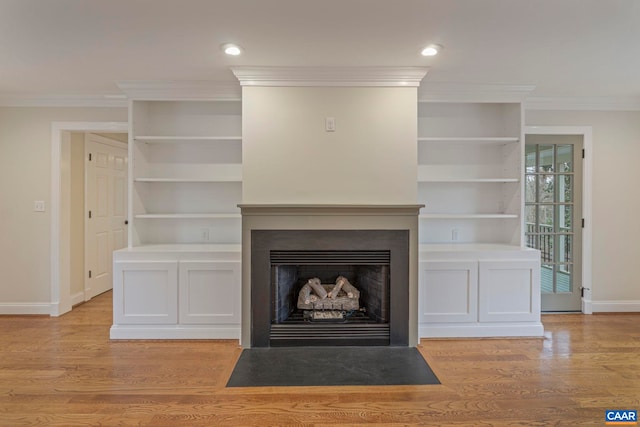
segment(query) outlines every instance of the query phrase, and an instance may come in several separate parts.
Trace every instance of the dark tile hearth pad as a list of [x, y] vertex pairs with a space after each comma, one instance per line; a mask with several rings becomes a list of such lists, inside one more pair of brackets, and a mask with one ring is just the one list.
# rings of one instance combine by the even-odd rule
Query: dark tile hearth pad
[[441, 384], [417, 349], [410, 347], [276, 347], [274, 348], [258, 348], [244, 349], [227, 384], [227, 387], [299, 386], [381, 385], [414, 385]]

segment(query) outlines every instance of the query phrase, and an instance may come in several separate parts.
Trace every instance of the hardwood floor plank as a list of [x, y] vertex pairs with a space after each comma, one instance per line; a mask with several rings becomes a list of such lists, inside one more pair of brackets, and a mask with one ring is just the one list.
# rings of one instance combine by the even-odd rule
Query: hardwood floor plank
[[544, 315], [545, 338], [517, 339], [423, 339], [418, 348], [443, 384], [426, 386], [225, 388], [226, 383], [241, 352], [237, 340], [185, 341], [109, 341], [108, 336], [112, 318], [110, 293], [105, 293], [57, 318], [38, 316], [0, 316], [0, 426], [81, 426], [85, 425], [158, 426], [359, 426], [363, 425], [406, 426], [603, 426], [604, 410], [612, 408], [640, 409], [640, 317], [631, 314], [593, 315]]

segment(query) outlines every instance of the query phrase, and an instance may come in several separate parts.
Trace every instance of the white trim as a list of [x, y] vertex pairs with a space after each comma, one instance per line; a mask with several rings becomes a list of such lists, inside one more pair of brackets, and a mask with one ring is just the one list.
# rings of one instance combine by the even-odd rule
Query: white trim
[[525, 102], [525, 108], [528, 110], [570, 110], [613, 111], [640, 111], [640, 97], [529, 97]]
[[231, 70], [240, 82], [241, 86], [356, 86], [418, 87], [428, 71], [428, 67], [232, 67]]
[[71, 303], [72, 307], [76, 305], [84, 302], [88, 300], [85, 297], [85, 292], [79, 292], [71, 296]]
[[519, 324], [514, 322], [509, 324], [494, 323], [480, 324], [476, 323], [464, 324], [419, 324], [419, 338], [468, 338], [491, 337], [542, 337], [544, 334], [544, 329], [542, 323], [538, 322], [532, 323], [525, 323]]
[[490, 84], [469, 84], [426, 82], [420, 88], [418, 92], [418, 102], [476, 102], [507, 103], [512, 102], [516, 103], [523, 102], [525, 98], [535, 89], [535, 86], [529, 85], [512, 85]]
[[113, 325], [110, 330], [110, 339], [114, 340], [119, 339], [229, 339], [240, 340], [240, 326], [235, 325], [231, 326], [207, 326], [191, 325], [187, 326], [181, 325]]
[[71, 310], [72, 300], [70, 293], [70, 282], [61, 280], [60, 261], [69, 262], [69, 253], [61, 254], [60, 218], [61, 178], [61, 169], [60, 165], [61, 157], [62, 131], [99, 132], [105, 132], [128, 133], [128, 124], [124, 122], [52, 122], [51, 127], [51, 215], [50, 248], [51, 256], [50, 260], [51, 276], [51, 301], [49, 315], [54, 316], [59, 316]]
[[624, 300], [611, 300], [607, 301], [599, 301], [597, 302], [589, 301], [590, 307], [593, 313], [620, 312], [640, 312], [640, 300], [634, 300], [630, 301]]
[[115, 83], [129, 98], [139, 100], [168, 100], [172, 99], [193, 100], [209, 100], [213, 99], [220, 100], [238, 101], [241, 100], [241, 88], [237, 83], [202, 81], [155, 81], [151, 82], [147, 81], [121, 81]]
[[52, 309], [52, 305], [48, 303], [0, 303], [0, 315], [49, 315]]
[[593, 185], [592, 181], [593, 167], [593, 157], [592, 126], [525, 126], [525, 135], [529, 134], [542, 135], [581, 135], [583, 138], [583, 147], [586, 153], [583, 165], [583, 177], [582, 216], [585, 221], [585, 226], [582, 231], [582, 285], [585, 289], [584, 291], [582, 309], [584, 314], [591, 314], [592, 276], [592, 197]]
[[127, 104], [126, 98], [121, 95], [62, 95], [33, 95], [13, 93], [6, 93], [0, 93], [0, 106], [11, 107], [103, 107], [126, 108]]

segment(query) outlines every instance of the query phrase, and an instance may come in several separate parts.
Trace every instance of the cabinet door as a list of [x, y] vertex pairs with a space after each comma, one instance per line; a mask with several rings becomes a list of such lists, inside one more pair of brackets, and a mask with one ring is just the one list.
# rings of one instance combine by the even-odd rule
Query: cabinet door
[[177, 261], [154, 261], [132, 262], [114, 262], [114, 324], [177, 324], [177, 285], [178, 279], [177, 275], [178, 265]]
[[448, 322], [477, 322], [478, 318], [477, 304], [478, 292], [478, 261], [430, 261], [420, 263], [419, 287], [419, 310], [421, 323]]
[[179, 271], [179, 318], [181, 324], [240, 324], [240, 295], [241, 289], [240, 262], [200, 261], [181, 261]]
[[479, 266], [479, 320], [483, 322], [540, 321], [540, 262], [533, 261], [480, 261]]

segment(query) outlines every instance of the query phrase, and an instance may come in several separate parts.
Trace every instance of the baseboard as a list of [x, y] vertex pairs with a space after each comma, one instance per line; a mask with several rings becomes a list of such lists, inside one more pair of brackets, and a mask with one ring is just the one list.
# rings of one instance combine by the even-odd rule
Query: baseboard
[[110, 338], [114, 340], [125, 339], [231, 339], [240, 340], [240, 326], [206, 326], [198, 325], [194, 326], [184, 325], [113, 325], [110, 330]]
[[85, 302], [85, 296], [84, 292], [79, 292], [71, 296], [71, 305], [74, 306], [81, 303]]
[[470, 323], [450, 324], [423, 324], [419, 325], [419, 330], [420, 338], [469, 338], [492, 337], [542, 337], [544, 333], [543, 323], [535, 322], [519, 324], [515, 323], [507, 324], [488, 323], [486, 324]]
[[0, 306], [0, 315], [50, 315], [52, 310], [51, 304], [47, 303], [2, 303]]
[[630, 300], [632, 301], [624, 300], [612, 300], [608, 301], [589, 301], [590, 308], [590, 312], [594, 313], [617, 312], [640, 312], [640, 300]]

